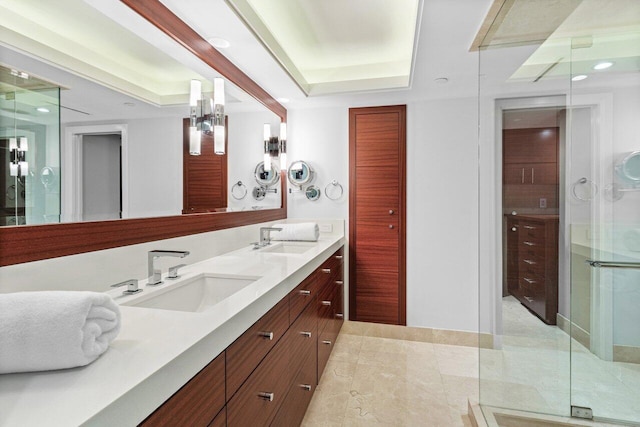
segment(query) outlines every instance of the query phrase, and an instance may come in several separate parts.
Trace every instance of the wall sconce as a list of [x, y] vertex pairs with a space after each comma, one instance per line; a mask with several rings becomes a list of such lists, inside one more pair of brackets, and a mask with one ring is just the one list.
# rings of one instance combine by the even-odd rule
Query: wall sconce
[[281, 170], [286, 170], [286, 123], [280, 123], [280, 137], [271, 136], [270, 124], [266, 123], [264, 125], [263, 139], [264, 141], [264, 159], [265, 171], [269, 171], [271, 167], [271, 158], [275, 158], [280, 157]]
[[201, 145], [202, 131], [209, 135], [213, 133], [214, 141], [214, 153], [217, 155], [225, 155], [225, 149], [224, 105], [225, 104], [224, 85], [223, 78], [214, 78], [214, 96], [213, 100], [209, 99], [208, 102], [204, 99], [202, 92], [202, 86], [200, 80], [191, 80], [190, 93], [190, 114], [189, 137], [189, 149], [190, 155], [201, 155]]
[[29, 172], [28, 162], [26, 160], [26, 151], [28, 151], [28, 142], [26, 137], [22, 137], [18, 138], [10, 138], [9, 142], [10, 158], [10, 176], [23, 177], [27, 176]]

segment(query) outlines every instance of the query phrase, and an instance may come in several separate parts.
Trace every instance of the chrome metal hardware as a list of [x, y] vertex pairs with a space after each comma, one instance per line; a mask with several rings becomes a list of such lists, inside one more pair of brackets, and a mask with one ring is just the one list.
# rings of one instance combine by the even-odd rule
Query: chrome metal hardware
[[389, 211], [389, 215], [393, 215], [394, 214], [394, 210], [390, 209]]
[[343, 256], [341, 255], [336, 255], [335, 258], [339, 260], [343, 259]]
[[186, 266], [186, 264], [180, 264], [169, 268], [167, 279], [176, 279], [179, 277], [178, 272], [179, 269]]
[[336, 313], [335, 316], [337, 318], [341, 319], [345, 316], [341, 313]]
[[326, 345], [330, 345], [333, 343], [329, 340], [323, 340], [322, 343]]
[[524, 241], [523, 243], [528, 246], [535, 246], [535, 243], [527, 241]]
[[322, 305], [327, 306], [331, 306], [331, 301], [323, 300], [321, 303]]
[[269, 340], [273, 340], [274, 335], [273, 332], [269, 332], [263, 331], [264, 332], [260, 332], [257, 334], [261, 337], [266, 338]]
[[272, 401], [274, 400], [274, 393], [270, 392], [259, 392], [258, 395], [259, 397], [271, 402]]
[[393, 229], [394, 227], [394, 225], [390, 224], [389, 227], [389, 229]]
[[282, 229], [283, 228], [275, 227], [261, 227], [260, 230], [260, 247], [262, 247], [267, 246], [271, 244], [271, 237], [270, 233], [273, 231], [281, 231]]
[[534, 299], [530, 297], [526, 296], [523, 297], [530, 303], [533, 303], [534, 301]]
[[521, 183], [524, 184], [525, 180], [525, 170], [526, 169], [522, 168], [522, 178]]
[[109, 286], [112, 287], [121, 287], [126, 285], [128, 289], [122, 292], [123, 295], [130, 295], [141, 292], [143, 290], [138, 288], [138, 281], [135, 279], [129, 279]]
[[163, 283], [161, 279], [161, 270], [154, 267], [154, 262], [156, 258], [163, 257], [176, 257], [183, 258], [189, 255], [191, 253], [188, 251], [160, 250], [153, 250], [148, 252], [148, 281], [147, 285], [154, 286], [159, 285]]
[[300, 332], [300, 334], [308, 338], [311, 338], [312, 337], [312, 333], [307, 331], [304, 331]]
[[515, 226], [511, 228], [511, 231], [515, 232], [516, 230], [517, 232], [517, 226], [516, 228]]
[[312, 386], [308, 384], [300, 384], [300, 387], [306, 391], [310, 391], [312, 390]]
[[327, 274], [331, 273], [331, 269], [327, 268], [323, 268], [322, 271], [322, 272]]
[[339, 280], [334, 282], [336, 283], [334, 284], [338, 285], [342, 285], [345, 283], [341, 280]]
[[311, 294], [311, 291], [307, 290], [301, 290], [300, 289], [299, 294], [307, 296]]
[[613, 268], [634, 269], [640, 269], [640, 262], [621, 262], [607, 261], [589, 260], [584, 261], [592, 267], [599, 268]]
[[523, 259], [524, 262], [530, 265], [533, 265], [538, 264], [536, 262], [528, 259]]
[[534, 284], [538, 282], [535, 280], [524, 277], [523, 279], [528, 283], [530, 284]]
[[531, 230], [535, 230], [537, 228], [534, 226], [524, 225], [524, 228], [527, 229]]
[[534, 168], [531, 168], [532, 178], [532, 184], [536, 183], [535, 182], [535, 172]]

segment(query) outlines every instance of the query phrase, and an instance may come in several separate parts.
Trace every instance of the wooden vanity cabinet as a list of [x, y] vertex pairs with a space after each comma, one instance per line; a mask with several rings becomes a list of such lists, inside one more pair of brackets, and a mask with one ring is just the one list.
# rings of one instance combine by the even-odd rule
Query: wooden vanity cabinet
[[524, 305], [547, 324], [555, 325], [558, 306], [558, 215], [528, 215], [526, 216], [507, 216], [507, 280], [509, 293], [515, 297]]
[[223, 352], [197, 374], [161, 406], [139, 425], [146, 427], [175, 426], [206, 427], [210, 425], [216, 416], [222, 411], [225, 404], [225, 353]]
[[[237, 339], [220, 355], [141, 424], [147, 426], [168, 426], [172, 425], [221, 427], [270, 426], [300, 426], [343, 322], [343, 251], [342, 247]], [[215, 402], [211, 402], [207, 396], [215, 394]]]
[[558, 164], [559, 127], [545, 128], [503, 129], [503, 184], [508, 185], [537, 185], [558, 184]]

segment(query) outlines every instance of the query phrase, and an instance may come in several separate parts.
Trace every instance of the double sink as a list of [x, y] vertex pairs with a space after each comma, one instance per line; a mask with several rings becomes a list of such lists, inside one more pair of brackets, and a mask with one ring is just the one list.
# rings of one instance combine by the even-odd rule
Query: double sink
[[[162, 285], [155, 287], [146, 286], [145, 291], [122, 300], [121, 305], [126, 306], [197, 313], [206, 312], [224, 300], [228, 298], [260, 279], [262, 276], [249, 276], [222, 274], [211, 272], [204, 272], [196, 274], [188, 274], [182, 279], [176, 279], [172, 281], [165, 281]], [[316, 243], [288, 242], [284, 242], [269, 245], [257, 251], [249, 250], [244, 252], [248, 258], [254, 254], [268, 254], [288, 256], [302, 255], [314, 247]]]

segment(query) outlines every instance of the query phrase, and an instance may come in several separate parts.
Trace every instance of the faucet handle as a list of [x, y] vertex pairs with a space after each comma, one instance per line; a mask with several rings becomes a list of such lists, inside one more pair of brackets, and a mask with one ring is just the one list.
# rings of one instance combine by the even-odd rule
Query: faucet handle
[[127, 290], [123, 291], [123, 295], [131, 295], [142, 291], [143, 290], [138, 288], [138, 281], [135, 279], [129, 279], [109, 286], [112, 287], [118, 287], [127, 286]]
[[180, 265], [176, 265], [169, 268], [168, 273], [167, 279], [176, 279], [179, 277], [178, 273], [178, 269], [179, 269], [186, 266], [188, 264], [178, 264]]

